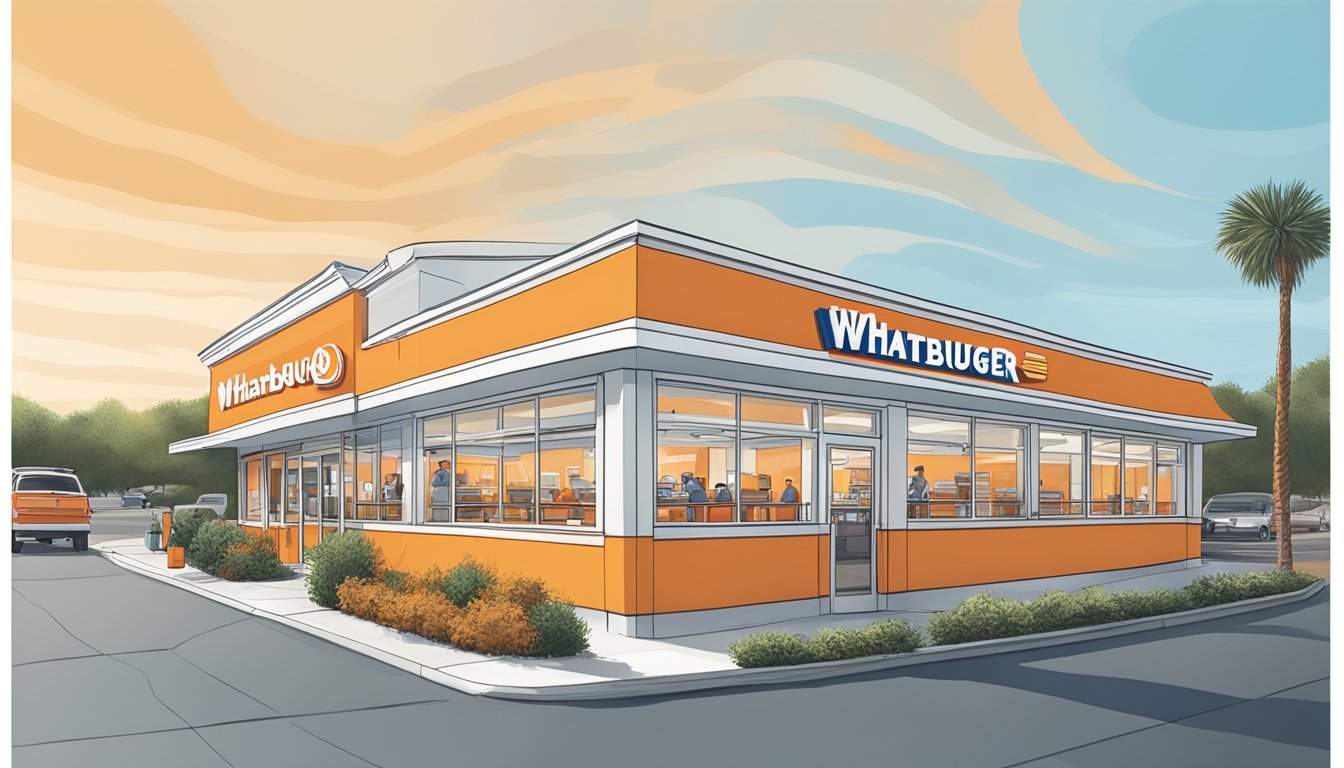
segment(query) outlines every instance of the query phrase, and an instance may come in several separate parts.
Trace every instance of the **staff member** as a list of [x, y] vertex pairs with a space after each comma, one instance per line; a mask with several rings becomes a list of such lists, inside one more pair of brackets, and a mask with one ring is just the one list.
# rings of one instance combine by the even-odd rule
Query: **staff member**
[[799, 495], [797, 488], [793, 485], [793, 481], [790, 477], [785, 479], [786, 485], [781, 494], [780, 499], [780, 503], [798, 503]]
[[438, 468], [431, 478], [431, 505], [450, 505], [450, 497], [449, 490], [451, 479], [451, 461], [443, 460], [438, 463]]
[[[682, 488], [688, 497], [687, 501], [691, 504], [708, 504], [707, 490], [695, 479], [694, 474], [688, 471], [681, 474]], [[694, 522], [695, 508], [692, 506], [686, 506], [687, 522]]]

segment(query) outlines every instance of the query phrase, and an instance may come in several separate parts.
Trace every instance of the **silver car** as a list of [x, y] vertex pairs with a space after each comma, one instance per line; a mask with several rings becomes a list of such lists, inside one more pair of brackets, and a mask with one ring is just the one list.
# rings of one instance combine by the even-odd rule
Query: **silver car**
[[1290, 499], [1290, 512], [1291, 524], [1294, 530], [1303, 529], [1310, 531], [1330, 531], [1329, 499], [1299, 497], [1295, 496]]
[[1224, 534], [1255, 537], [1266, 541], [1275, 536], [1271, 520], [1274, 508], [1272, 495], [1265, 493], [1234, 493], [1215, 495], [1209, 499], [1202, 512], [1204, 535]]

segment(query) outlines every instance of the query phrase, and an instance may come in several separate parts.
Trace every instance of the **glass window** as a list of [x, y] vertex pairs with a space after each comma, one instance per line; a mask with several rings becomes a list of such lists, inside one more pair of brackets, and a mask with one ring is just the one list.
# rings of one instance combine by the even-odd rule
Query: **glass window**
[[823, 410], [823, 429], [827, 432], [873, 435], [877, 434], [876, 421], [876, 413], [869, 411], [839, 407], [826, 406]]
[[502, 444], [503, 484], [502, 511], [501, 523], [536, 523], [537, 456], [536, 451], [536, 400], [530, 400], [524, 403], [503, 406], [502, 421], [505, 429], [516, 433], [504, 437]]
[[668, 428], [660, 425], [657, 431], [657, 506], [656, 521], [661, 522], [733, 522], [735, 518], [734, 488], [735, 482], [736, 430], [705, 428]]
[[809, 431], [812, 429], [812, 403], [801, 402], [743, 395], [741, 399], [741, 420], [744, 427], [767, 427]]
[[1045, 516], [1066, 515], [1083, 515], [1085, 510], [1084, 487], [1084, 435], [1080, 432], [1071, 432], [1042, 428], [1039, 433], [1038, 473], [1039, 481], [1039, 515]]
[[970, 420], [911, 415], [908, 419], [907, 452], [908, 475], [906, 479], [907, 513], [910, 518], [968, 517], [971, 513], [971, 479]]
[[380, 520], [378, 502], [379, 486], [377, 472], [379, 441], [378, 429], [357, 431], [354, 436], [355, 450], [355, 488], [354, 519], [359, 520]]
[[286, 461], [285, 482], [285, 496], [286, 502], [284, 522], [296, 524], [299, 522], [301, 509], [300, 466], [300, 456], [289, 456]]
[[595, 424], [596, 409], [595, 391], [590, 391], [544, 397], [539, 400], [539, 463], [538, 478], [539, 522], [550, 525], [596, 525], [596, 477]]
[[268, 457], [267, 494], [268, 522], [276, 524], [281, 523], [284, 499], [284, 454], [273, 454]]
[[244, 461], [245, 468], [244, 473], [245, 480], [243, 512], [243, 519], [260, 522], [263, 518], [263, 507], [261, 483], [261, 467], [262, 463], [260, 457]]
[[1025, 428], [1021, 426], [1001, 425], [976, 420], [974, 452], [975, 494], [975, 516], [980, 517], [1020, 517], [1024, 515], [1024, 466]]
[[812, 501], [816, 440], [812, 438], [742, 432], [741, 476], [740, 489], [730, 487], [730, 493], [736, 492], [741, 505], [741, 520], [747, 522], [812, 521]]
[[1183, 452], [1181, 446], [1164, 444], [1159, 443], [1157, 447], [1157, 467], [1155, 501], [1155, 513], [1162, 515], [1183, 515], [1184, 481]]
[[1120, 467], [1121, 451], [1121, 442], [1119, 438], [1093, 436], [1091, 440], [1091, 460], [1090, 475], [1091, 497], [1090, 514], [1095, 515], [1114, 515], [1121, 513], [1121, 471]]
[[731, 422], [736, 419], [735, 396], [731, 393], [666, 386], [658, 386], [658, 417], [660, 421]]
[[1127, 438], [1124, 442], [1125, 456], [1124, 493], [1125, 497], [1124, 514], [1153, 514], [1154, 468], [1155, 444]]
[[404, 427], [400, 425], [380, 427], [379, 479], [378, 484], [379, 519], [386, 521], [400, 521], [404, 519], [403, 511], [404, 483], [402, 469], [403, 435]]
[[423, 421], [425, 447], [423, 451], [424, 465], [424, 477], [426, 485], [427, 512], [425, 518], [426, 522], [451, 522], [451, 497], [454, 474], [452, 468], [452, 447], [453, 427], [451, 414]]
[[459, 413], [456, 418], [455, 437], [458, 482], [455, 487], [455, 520], [461, 522], [498, 522], [500, 465], [503, 450], [502, 437], [499, 426], [499, 408]]

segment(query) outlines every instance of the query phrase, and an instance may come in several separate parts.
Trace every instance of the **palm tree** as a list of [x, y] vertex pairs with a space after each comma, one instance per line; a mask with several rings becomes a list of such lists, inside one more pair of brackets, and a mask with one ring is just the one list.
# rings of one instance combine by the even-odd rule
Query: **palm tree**
[[1215, 248], [1240, 270], [1245, 281], [1260, 287], [1279, 287], [1279, 325], [1277, 357], [1273, 471], [1273, 493], [1278, 535], [1277, 570], [1292, 570], [1289, 469], [1289, 408], [1291, 365], [1291, 343], [1290, 322], [1292, 293], [1311, 264], [1328, 255], [1330, 234], [1330, 212], [1319, 194], [1309, 189], [1300, 180], [1281, 187], [1271, 180], [1234, 198], [1224, 210]]

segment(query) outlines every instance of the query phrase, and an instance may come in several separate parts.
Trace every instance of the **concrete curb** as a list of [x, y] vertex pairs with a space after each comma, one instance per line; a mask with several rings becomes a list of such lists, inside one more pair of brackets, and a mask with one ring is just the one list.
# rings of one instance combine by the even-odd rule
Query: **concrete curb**
[[781, 667], [739, 669], [531, 688], [519, 686], [492, 686], [469, 681], [295, 619], [265, 611], [204, 589], [195, 584], [147, 569], [135, 560], [96, 546], [90, 548], [119, 566], [154, 579], [181, 588], [249, 614], [274, 621], [467, 694], [510, 700], [545, 702], [573, 702], [627, 699], [728, 688], [741, 688], [817, 681], [919, 665], [1071, 644], [1190, 624], [1292, 604], [1311, 598], [1328, 586], [1323, 578], [1298, 591], [1154, 617], [1032, 635], [918, 649], [911, 653]]

